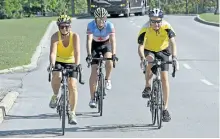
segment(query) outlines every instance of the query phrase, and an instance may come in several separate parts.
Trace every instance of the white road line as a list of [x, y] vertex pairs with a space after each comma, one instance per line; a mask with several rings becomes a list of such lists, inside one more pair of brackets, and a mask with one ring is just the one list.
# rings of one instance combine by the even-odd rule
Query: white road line
[[213, 84], [205, 79], [201, 79], [202, 82], [210, 86], [213, 85]]
[[135, 23], [132, 23], [132, 25], [135, 25]]
[[191, 67], [187, 64], [183, 64], [183, 66], [187, 69], [191, 69]]
[[131, 19], [130, 22], [133, 22]]
[[139, 28], [141, 28], [141, 26], [136, 26]]

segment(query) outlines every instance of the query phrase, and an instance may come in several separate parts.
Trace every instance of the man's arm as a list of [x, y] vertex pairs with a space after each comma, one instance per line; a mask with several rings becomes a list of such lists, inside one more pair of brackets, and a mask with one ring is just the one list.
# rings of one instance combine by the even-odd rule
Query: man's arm
[[145, 59], [144, 52], [144, 45], [139, 45], [138, 49], [138, 53], [141, 61], [142, 60]]
[[171, 37], [173, 38], [170, 38], [171, 47], [172, 51], [172, 55], [173, 57], [177, 57], [177, 49], [176, 44], [175, 37]]
[[50, 63], [50, 65], [51, 63], [54, 67], [56, 59], [57, 47], [57, 43], [56, 34], [57, 33], [53, 34], [51, 38], [50, 53], [49, 57]]
[[112, 47], [112, 53], [113, 55], [116, 54], [116, 40], [115, 33], [111, 33], [110, 36], [110, 40]]
[[144, 27], [140, 30], [138, 38], [138, 45], [139, 43], [138, 49], [138, 53], [141, 60], [143, 60], [145, 58], [144, 53], [144, 47], [143, 43], [144, 45], [144, 41], [146, 30]]
[[168, 28], [166, 30], [168, 34], [168, 36], [170, 40], [171, 47], [172, 51], [172, 56], [176, 57], [177, 55], [176, 41], [175, 40], [176, 34], [173, 29], [171, 25], [169, 24], [168, 23]]
[[91, 55], [91, 47], [93, 36], [93, 34], [87, 34], [87, 54], [90, 55]]
[[171, 43], [172, 55], [174, 57], [178, 56], [177, 55], [177, 51], [176, 42], [175, 40], [176, 34], [172, 26], [167, 22], [166, 21], [167, 27], [167, 29], [166, 30], [168, 34], [170, 45]]
[[91, 48], [93, 36], [91, 25], [91, 24], [90, 22], [87, 26], [87, 33], [86, 31], [87, 35], [87, 39], [86, 43], [87, 47], [87, 54], [90, 55], [91, 55]]
[[75, 64], [79, 65], [80, 63], [80, 39], [78, 34], [76, 33], [73, 34], [73, 38], [74, 42], [73, 40], [74, 45], [73, 43], [74, 49], [74, 54], [75, 60]]
[[112, 54], [115, 55], [116, 53], [116, 39], [115, 32], [115, 28], [113, 23], [110, 23], [107, 29], [108, 29], [108, 31], [110, 35], [109, 36], [110, 42], [112, 46]]

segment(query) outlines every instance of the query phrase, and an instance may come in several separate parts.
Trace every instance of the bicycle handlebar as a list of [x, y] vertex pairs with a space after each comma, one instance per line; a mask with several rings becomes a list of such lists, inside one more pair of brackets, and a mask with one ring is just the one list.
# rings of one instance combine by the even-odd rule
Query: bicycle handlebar
[[[106, 58], [102, 57], [100, 58], [92, 58], [91, 62], [92, 60], [104, 61], [111, 60], [113, 61], [113, 67], [114, 69], [116, 65], [115, 60], [112, 59], [114, 58]], [[92, 63], [88, 61], [86, 61], [88, 64], [87, 68], [88, 67], [89, 68], [91, 64]], [[116, 56], [116, 61], [118, 61], [118, 58]]]
[[77, 69], [77, 71], [79, 74], [79, 83], [81, 84], [85, 84], [84, 80], [83, 82], [82, 79], [82, 69], [81, 64], [77, 65], [75, 64], [71, 64], [74, 66], [72, 67], [76, 67], [76, 69], [75, 71], [75, 68], [69, 68], [65, 68], [59, 64], [54, 68], [50, 68], [49, 73], [49, 79], [48, 79], [50, 83], [51, 79], [51, 75], [52, 71], [55, 71], [53, 70], [57, 71], [61, 71], [62, 73], [66, 72], [64, 73], [68, 72], [67, 73], [76, 71]]
[[[145, 68], [148, 62], [149, 63], [157, 65], [155, 66], [160, 66], [166, 64], [173, 64], [173, 68], [172, 77], [175, 77], [176, 67], [174, 66], [174, 62], [172, 61], [162, 61], [157, 59], [155, 60], [150, 62], [146, 61], [144, 63], [144, 68]], [[145, 73], [145, 69], [144, 69], [144, 73]]]

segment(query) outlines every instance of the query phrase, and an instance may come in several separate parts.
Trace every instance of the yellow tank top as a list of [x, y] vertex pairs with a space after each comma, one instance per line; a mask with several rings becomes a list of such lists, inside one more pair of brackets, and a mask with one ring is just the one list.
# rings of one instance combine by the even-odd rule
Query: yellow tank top
[[73, 40], [73, 34], [71, 31], [70, 34], [69, 43], [67, 47], [64, 47], [63, 42], [62, 44], [61, 34], [62, 33], [58, 32], [58, 37], [59, 41], [58, 39], [57, 54], [56, 60], [57, 62], [68, 63], [73, 63], [75, 62], [74, 55]]

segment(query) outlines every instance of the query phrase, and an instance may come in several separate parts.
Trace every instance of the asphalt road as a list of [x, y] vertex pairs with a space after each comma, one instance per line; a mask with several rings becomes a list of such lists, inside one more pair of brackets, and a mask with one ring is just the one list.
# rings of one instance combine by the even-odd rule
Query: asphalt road
[[[83, 65], [84, 73], [85, 85], [79, 85], [79, 98], [77, 110], [78, 125], [74, 126], [68, 124], [65, 137], [210, 137], [219, 137], [219, 82], [219, 78], [218, 37], [218, 28], [201, 24], [194, 21], [193, 17], [175, 16], [167, 16], [165, 19], [171, 23], [177, 34], [178, 58], [180, 62], [180, 70], [176, 74], [176, 79], [170, 76], [171, 94], [170, 92], [169, 110], [173, 119], [168, 123], [164, 123], [163, 127], [159, 130], [155, 130], [154, 127], [150, 127], [151, 121], [151, 116], [148, 108], [146, 107], [147, 101], [141, 98], [141, 93], [144, 87], [144, 77], [140, 69], [136, 42], [137, 34], [140, 28], [149, 17], [146, 16], [142, 17], [120, 18], [111, 18], [110, 20], [115, 24], [117, 35], [117, 54], [120, 59], [113, 72], [112, 79], [113, 88], [108, 94], [104, 102], [104, 115], [101, 117], [97, 117], [96, 110], [89, 108], [89, 86], [88, 82], [90, 71], [85, 63], [86, 51], [86, 25], [92, 19], [85, 19], [75, 20], [72, 25], [74, 30], [81, 36], [81, 50], [82, 52], [81, 61]], [[52, 92], [46, 70], [48, 63], [48, 56], [49, 48], [47, 48], [42, 56], [40, 67], [35, 71], [25, 76], [23, 80], [23, 89], [14, 106], [11, 110], [7, 118], [0, 126], [0, 137], [59, 137], [61, 125], [59, 118], [55, 110], [49, 108], [49, 103]]]

